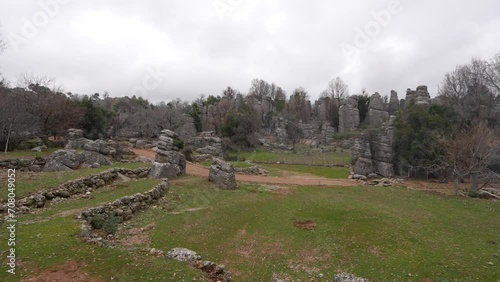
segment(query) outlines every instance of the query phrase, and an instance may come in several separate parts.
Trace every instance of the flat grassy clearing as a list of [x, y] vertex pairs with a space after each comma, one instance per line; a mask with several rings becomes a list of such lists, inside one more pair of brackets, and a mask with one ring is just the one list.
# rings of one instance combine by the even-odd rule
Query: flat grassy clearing
[[5, 153], [4, 151], [0, 152], [0, 160], [18, 158], [24, 158], [28, 159], [38, 157], [47, 157], [57, 150], [63, 148], [50, 148], [46, 151], [42, 152], [21, 151], [13, 151]]
[[295, 165], [268, 164], [262, 164], [258, 166], [270, 171], [282, 171], [281, 174], [283, 174], [283, 171], [289, 171], [293, 172], [310, 174], [316, 176], [334, 179], [347, 179], [349, 175], [349, 171], [348, 168], [342, 167], [325, 167], [317, 166]]
[[[225, 264], [227, 270], [233, 272], [233, 281], [270, 281], [273, 276], [298, 281], [331, 281], [334, 274], [341, 271], [347, 271], [374, 281], [418, 281], [427, 277], [439, 281], [497, 281], [500, 277], [500, 232], [499, 203], [482, 200], [440, 196], [420, 191], [389, 187], [368, 187], [346, 188], [305, 187], [297, 188], [252, 184], [240, 184], [240, 190], [223, 192], [201, 177], [183, 177], [172, 181], [165, 203], [141, 213], [123, 226], [120, 237], [130, 228], [138, 228], [153, 224], [154, 228], [146, 233], [148, 239], [132, 247], [148, 246], [167, 251], [174, 247], [184, 247], [196, 251], [206, 259]], [[183, 264], [124, 248], [109, 249], [82, 243], [76, 236], [80, 230], [79, 222], [63, 212], [77, 208], [92, 207], [99, 203], [153, 188], [155, 182], [150, 180], [127, 182], [128, 187], [119, 186], [96, 192], [93, 199], [76, 199], [52, 205], [39, 214], [19, 217], [18, 240], [19, 273], [14, 280], [4, 270], [0, 274], [0, 281], [18, 281], [24, 277], [51, 269], [69, 260], [80, 261], [86, 274], [108, 281], [173, 281], [201, 281], [201, 274]], [[316, 224], [315, 230], [303, 230], [294, 226], [294, 222], [307, 220]], [[0, 241], [6, 242], [6, 232], [0, 232]]]
[[[274, 177], [282, 177], [288, 174], [286, 172], [293, 172], [301, 174], [308, 174], [320, 177], [335, 179], [347, 179], [349, 175], [349, 170], [345, 167], [332, 167], [312, 166], [300, 165], [278, 164], [256, 164], [262, 168], [268, 170], [269, 176]], [[251, 164], [245, 162], [232, 161], [231, 164], [236, 168], [245, 168], [250, 167], [254, 164]], [[212, 165], [209, 162], [203, 162], [199, 164], [208, 168]]]
[[232, 152], [228, 155], [235, 158], [239, 161], [247, 160], [252, 162], [265, 163], [278, 163], [310, 165], [345, 165], [351, 163], [351, 154], [350, 150], [344, 150], [341, 152], [339, 148], [336, 152], [326, 152], [322, 153], [320, 152], [300, 151], [296, 154], [286, 151], [270, 151], [258, 149], [254, 152]]
[[[149, 167], [149, 164], [139, 163], [117, 163], [113, 166], [108, 166], [97, 168], [82, 169], [70, 171], [58, 172], [42, 172], [38, 173], [26, 172], [16, 172], [16, 194], [17, 198], [22, 198], [36, 191], [47, 189], [55, 188], [60, 185], [69, 181], [105, 171], [113, 167], [118, 167], [132, 169], [143, 167]], [[7, 185], [6, 179], [7, 175], [6, 170], [0, 170], [0, 189], [5, 190]], [[4, 202], [7, 196], [5, 193], [0, 196], [0, 202]]]

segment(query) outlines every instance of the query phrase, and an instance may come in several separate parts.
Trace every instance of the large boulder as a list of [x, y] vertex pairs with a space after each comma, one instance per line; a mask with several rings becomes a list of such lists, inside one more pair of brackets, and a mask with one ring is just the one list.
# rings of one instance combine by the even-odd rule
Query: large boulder
[[107, 142], [103, 140], [97, 140], [95, 141], [91, 141], [85, 144], [83, 148], [83, 149], [87, 151], [96, 152], [105, 155], [114, 155], [116, 154], [116, 150]]
[[78, 169], [84, 161], [84, 156], [81, 154], [73, 150], [58, 150], [47, 158], [46, 162], [43, 168], [43, 171], [67, 171], [71, 170]]
[[84, 161], [85, 164], [93, 165], [98, 164], [101, 166], [109, 166], [113, 164], [106, 156], [97, 152], [89, 151], [84, 151], [82, 154]]
[[237, 185], [235, 175], [235, 171], [233, 165], [222, 160], [217, 158], [213, 160], [209, 173], [209, 181], [213, 182], [219, 187], [223, 189], [230, 190], [236, 189]]
[[178, 165], [166, 163], [162, 163], [154, 162], [149, 174], [149, 177], [155, 179], [162, 179], [164, 178], [173, 179], [181, 175], [181, 170]]

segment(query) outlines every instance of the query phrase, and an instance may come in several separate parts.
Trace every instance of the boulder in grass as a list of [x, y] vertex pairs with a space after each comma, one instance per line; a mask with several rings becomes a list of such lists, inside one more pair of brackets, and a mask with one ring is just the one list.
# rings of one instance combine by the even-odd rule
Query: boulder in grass
[[235, 177], [235, 172], [234, 168], [231, 164], [217, 158], [213, 160], [209, 173], [209, 181], [213, 182], [219, 187], [223, 189], [230, 190], [237, 189], [237, 185]]

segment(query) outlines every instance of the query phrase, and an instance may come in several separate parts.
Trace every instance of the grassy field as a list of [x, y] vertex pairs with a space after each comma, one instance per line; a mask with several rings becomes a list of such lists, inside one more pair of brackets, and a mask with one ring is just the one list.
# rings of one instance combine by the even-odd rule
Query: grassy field
[[[348, 168], [342, 167], [329, 167], [313, 166], [299, 165], [277, 164], [258, 164], [258, 166], [269, 171], [269, 176], [282, 177], [286, 175], [286, 172], [293, 172], [305, 174], [310, 174], [316, 176], [335, 179], [347, 179], [349, 174]], [[249, 167], [253, 165], [246, 162], [232, 161], [234, 162], [229, 162], [236, 168], [245, 168]], [[203, 162], [199, 164], [208, 168], [211, 166], [211, 162]]]
[[21, 151], [13, 151], [5, 153], [6, 152], [0, 152], [0, 160], [6, 159], [21, 158], [28, 158], [43, 157], [47, 157], [57, 150], [62, 148], [50, 148], [46, 151], [42, 152]]
[[[119, 233], [121, 237], [129, 230], [152, 225], [151, 230], [144, 233], [145, 238], [131, 247], [149, 246], [166, 251], [174, 247], [185, 247], [198, 252], [206, 259], [225, 264], [227, 269], [232, 272], [234, 281], [270, 281], [273, 276], [296, 281], [331, 281], [334, 274], [343, 270], [374, 281], [417, 281], [428, 278], [438, 281], [498, 281], [500, 277], [500, 231], [500, 203], [482, 200], [440, 196], [408, 189], [371, 187], [343, 188], [308, 187], [296, 188], [242, 184], [238, 191], [220, 191], [205, 179], [194, 177], [183, 177], [171, 182], [165, 203], [141, 213], [125, 225]], [[0, 281], [18, 281], [25, 277], [56, 268], [68, 260], [77, 261], [88, 275], [109, 281], [203, 281], [200, 273], [182, 264], [122, 247], [112, 248], [99, 247], [83, 243], [75, 236], [79, 233], [80, 223], [65, 212], [99, 204], [122, 196], [150, 189], [157, 182], [150, 180], [141, 180], [100, 190], [90, 199], [75, 199], [53, 205], [34, 215], [26, 215], [19, 218], [17, 254], [19, 259], [18, 273], [14, 278], [4, 271], [0, 272]], [[313, 231], [296, 228], [293, 223], [307, 220], [317, 225]], [[6, 242], [6, 232], [1, 232], [0, 241]]]
[[240, 161], [248, 160], [252, 162], [269, 163], [301, 164], [304, 165], [343, 165], [350, 164], [351, 160], [351, 152], [347, 150], [340, 151], [338, 148], [337, 152], [314, 152], [299, 150], [297, 154], [293, 154], [292, 152], [284, 151], [271, 151], [257, 150], [254, 152], [235, 152], [229, 153], [229, 156], [233, 157]]

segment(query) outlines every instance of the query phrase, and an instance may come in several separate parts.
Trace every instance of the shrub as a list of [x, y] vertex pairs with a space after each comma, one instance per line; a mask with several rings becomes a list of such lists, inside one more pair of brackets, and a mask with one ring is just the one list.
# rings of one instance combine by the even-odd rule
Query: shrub
[[91, 225], [93, 229], [101, 229], [103, 227], [104, 223], [104, 219], [102, 215], [100, 214], [98, 214], [94, 216], [90, 222], [90, 226]]
[[106, 233], [107, 232], [109, 234], [115, 234], [118, 229], [119, 218], [113, 215], [110, 215], [104, 222], [102, 227]]

